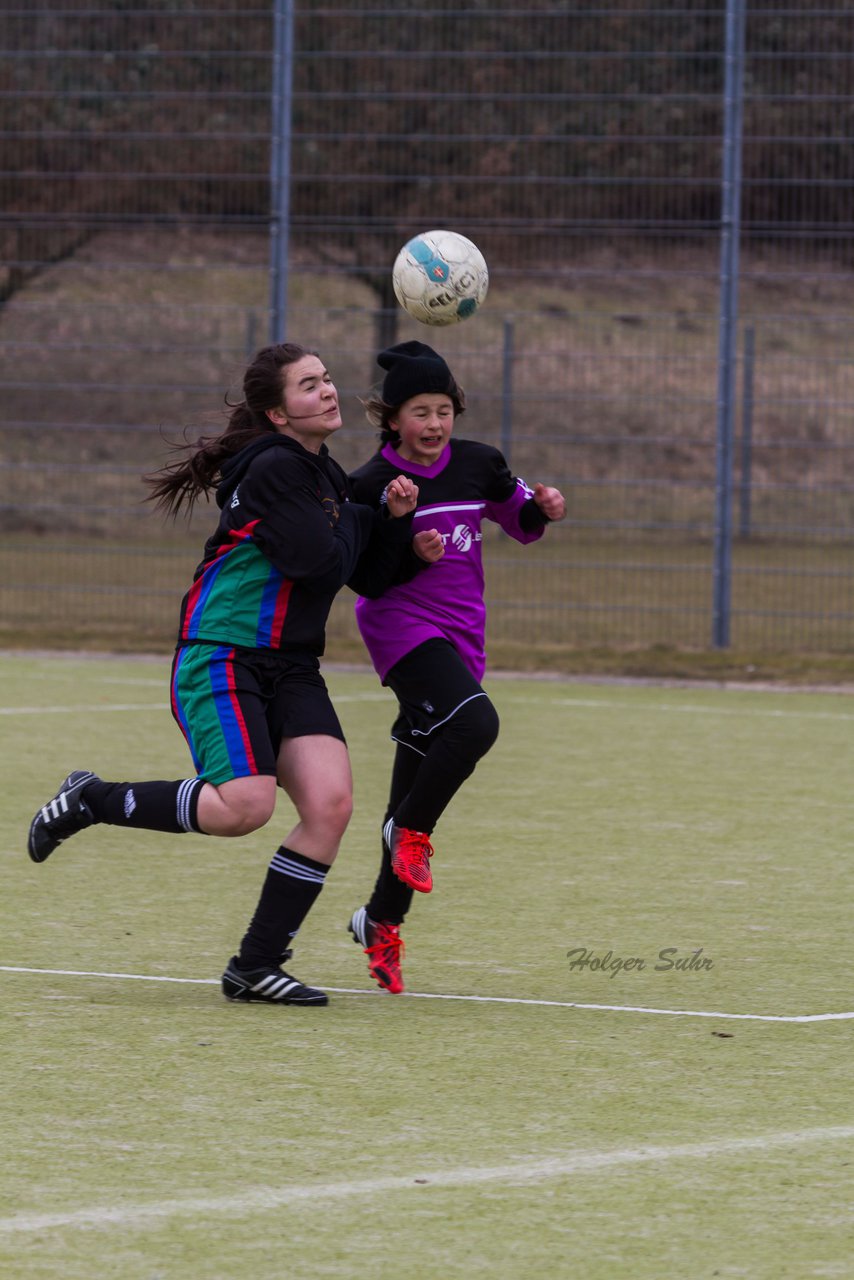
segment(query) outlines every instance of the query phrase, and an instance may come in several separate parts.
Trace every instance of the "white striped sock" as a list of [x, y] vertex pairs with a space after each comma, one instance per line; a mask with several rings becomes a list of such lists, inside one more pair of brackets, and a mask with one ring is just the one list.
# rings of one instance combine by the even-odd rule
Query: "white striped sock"
[[183, 781], [179, 788], [177, 799], [177, 822], [185, 832], [200, 832], [199, 827], [192, 822], [192, 803], [194, 798], [201, 790], [205, 784], [202, 778], [194, 778]]
[[326, 877], [326, 872], [316, 868], [312, 868], [283, 855], [280, 851], [273, 856], [270, 865], [270, 869], [289, 876], [296, 879], [323, 885]]

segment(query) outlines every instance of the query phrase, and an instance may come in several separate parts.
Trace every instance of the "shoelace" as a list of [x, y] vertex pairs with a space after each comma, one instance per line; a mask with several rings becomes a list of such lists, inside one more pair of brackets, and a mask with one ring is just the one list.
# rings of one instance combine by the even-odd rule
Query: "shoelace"
[[390, 963], [398, 962], [405, 952], [405, 945], [402, 938], [388, 926], [376, 925], [376, 940], [369, 946], [365, 948], [365, 953], [372, 956], [376, 954], [378, 958], [384, 958]]
[[431, 858], [433, 854], [433, 848], [427, 836], [422, 833], [411, 831], [405, 829], [399, 841], [398, 850], [399, 856], [410, 857]]

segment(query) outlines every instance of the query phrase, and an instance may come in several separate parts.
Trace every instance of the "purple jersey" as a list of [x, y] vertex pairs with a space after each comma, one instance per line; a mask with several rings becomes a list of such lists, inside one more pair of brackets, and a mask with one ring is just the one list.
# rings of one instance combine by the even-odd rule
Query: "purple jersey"
[[357, 501], [376, 506], [382, 501], [386, 485], [399, 474], [405, 474], [419, 485], [419, 500], [413, 523], [413, 534], [435, 528], [442, 534], [445, 555], [432, 565], [425, 565], [408, 581], [391, 587], [378, 599], [359, 598], [356, 604], [357, 624], [381, 680], [406, 653], [431, 638], [445, 638], [454, 645], [478, 682], [485, 671], [485, 611], [482, 553], [482, 522], [491, 519], [518, 542], [528, 543], [541, 537], [547, 520], [533, 501], [531, 489], [522, 480], [513, 476], [498, 449], [473, 441], [452, 438], [435, 463], [427, 467], [405, 460], [389, 444], [351, 476]]

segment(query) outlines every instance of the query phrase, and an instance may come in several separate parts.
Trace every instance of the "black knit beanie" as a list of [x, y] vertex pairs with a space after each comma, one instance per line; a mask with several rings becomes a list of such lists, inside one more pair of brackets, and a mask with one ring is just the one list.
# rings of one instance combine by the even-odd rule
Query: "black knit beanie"
[[439, 393], [455, 397], [458, 393], [456, 382], [445, 360], [429, 346], [417, 341], [409, 341], [388, 348], [378, 355], [377, 362], [386, 372], [382, 388], [382, 399], [387, 405], [398, 407], [411, 398], [424, 393]]

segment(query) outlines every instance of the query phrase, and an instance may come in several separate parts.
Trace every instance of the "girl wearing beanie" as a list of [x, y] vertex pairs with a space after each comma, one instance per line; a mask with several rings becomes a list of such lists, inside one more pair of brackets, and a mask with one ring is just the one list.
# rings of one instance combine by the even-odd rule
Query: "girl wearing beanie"
[[445, 360], [426, 344], [411, 340], [380, 352], [378, 363], [385, 373], [380, 394], [366, 401], [367, 418], [380, 429], [380, 450], [351, 476], [356, 500], [378, 508], [385, 500], [387, 487], [399, 474], [410, 478], [418, 488], [411, 561], [398, 582], [377, 599], [359, 598], [356, 605], [357, 623], [379, 677], [397, 696], [399, 707], [391, 735], [397, 745], [383, 830], [380, 872], [371, 898], [352, 915], [348, 929], [368, 955], [369, 971], [379, 985], [393, 993], [403, 992], [400, 929], [416, 891], [428, 894], [432, 888], [430, 835], [447, 805], [497, 738], [498, 716], [481, 683], [485, 667], [485, 614], [481, 524], [490, 519], [521, 544], [539, 540], [549, 522], [564, 519], [567, 506], [559, 490], [538, 483], [531, 488], [511, 473], [501, 453], [491, 446], [452, 436], [456, 418], [464, 411], [465, 398]]

